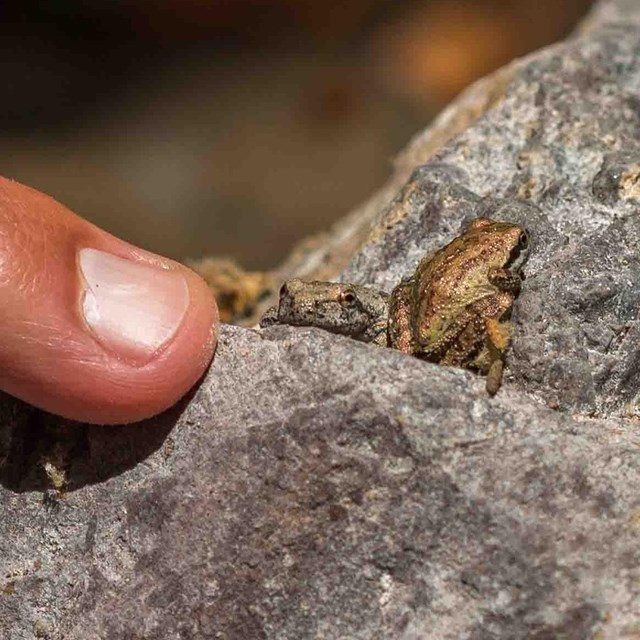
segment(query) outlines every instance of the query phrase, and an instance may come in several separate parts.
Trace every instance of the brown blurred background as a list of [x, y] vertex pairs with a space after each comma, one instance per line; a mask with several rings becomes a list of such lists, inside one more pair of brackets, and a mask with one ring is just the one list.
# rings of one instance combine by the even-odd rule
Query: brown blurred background
[[0, 6], [2, 97], [0, 104], [0, 173], [45, 191], [100, 226], [142, 247], [180, 259], [208, 255], [233, 256], [247, 268], [269, 268], [280, 262], [296, 239], [325, 228], [368, 196], [389, 174], [391, 158], [457, 93], [475, 79], [521, 55], [565, 36], [588, 10], [592, 0], [186, 0], [50, 0], [46, 1], [6, 0]]

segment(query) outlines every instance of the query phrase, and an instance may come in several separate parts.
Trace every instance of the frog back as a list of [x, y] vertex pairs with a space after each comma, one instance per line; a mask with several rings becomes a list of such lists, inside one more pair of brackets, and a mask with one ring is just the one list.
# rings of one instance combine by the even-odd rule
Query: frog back
[[458, 325], [458, 321], [474, 303], [496, 293], [496, 288], [487, 280], [490, 268], [503, 266], [508, 259], [508, 251], [504, 252], [493, 243], [484, 241], [474, 233], [469, 233], [456, 239], [434, 255], [423, 259], [416, 271], [414, 282], [414, 340], [423, 347], [440, 341], [451, 328]]

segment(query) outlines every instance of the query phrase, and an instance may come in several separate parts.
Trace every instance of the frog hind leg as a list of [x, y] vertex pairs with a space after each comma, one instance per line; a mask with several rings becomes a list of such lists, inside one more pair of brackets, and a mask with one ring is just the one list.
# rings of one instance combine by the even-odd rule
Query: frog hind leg
[[425, 349], [425, 354], [440, 354], [438, 361], [443, 365], [469, 368], [469, 363], [473, 362], [475, 356], [482, 346], [484, 333], [482, 320], [471, 311], [467, 310], [459, 316], [438, 341], [432, 345], [430, 349]]
[[415, 350], [414, 345], [412, 323], [412, 301], [414, 282], [412, 279], [407, 279], [400, 282], [392, 291], [389, 304], [388, 336], [389, 342], [389, 346], [407, 354], [413, 354]]
[[[473, 302], [459, 310], [454, 320], [445, 327], [440, 327], [438, 338], [429, 340], [427, 336], [416, 335], [417, 344], [415, 348], [418, 356], [428, 361], [448, 366], [467, 368], [479, 368], [474, 365], [475, 359], [483, 347], [485, 341], [486, 331], [484, 318], [488, 312], [493, 314], [494, 310], [491, 306], [487, 309], [487, 298]], [[492, 296], [488, 303], [492, 305], [494, 296]]]

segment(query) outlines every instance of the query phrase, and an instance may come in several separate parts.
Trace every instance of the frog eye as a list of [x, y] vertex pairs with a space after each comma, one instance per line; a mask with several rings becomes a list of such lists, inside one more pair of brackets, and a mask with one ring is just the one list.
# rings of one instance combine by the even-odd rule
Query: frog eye
[[529, 245], [529, 234], [525, 231], [523, 231], [520, 236], [519, 238], [518, 245], [520, 249], [527, 249]]
[[285, 296], [288, 292], [288, 289], [286, 281], [285, 283], [283, 283], [279, 291], [279, 296], [281, 297]]
[[357, 298], [355, 292], [351, 290], [345, 290], [339, 294], [339, 302], [346, 306], [351, 306], [356, 302]]

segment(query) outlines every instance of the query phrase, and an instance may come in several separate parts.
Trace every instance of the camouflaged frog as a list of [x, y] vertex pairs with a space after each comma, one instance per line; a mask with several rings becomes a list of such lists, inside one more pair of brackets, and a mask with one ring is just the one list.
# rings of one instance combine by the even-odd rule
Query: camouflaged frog
[[511, 327], [508, 319], [521, 285], [520, 273], [528, 252], [528, 234], [523, 228], [510, 223], [494, 221], [487, 218], [476, 218], [465, 232], [434, 254], [422, 260], [411, 277], [405, 279], [389, 294], [366, 287], [344, 283], [310, 282], [294, 279], [285, 282], [280, 291], [279, 305], [267, 311], [260, 325], [285, 324], [297, 326], [314, 326], [362, 341], [391, 347], [431, 362], [470, 369], [487, 375], [486, 387], [489, 394], [494, 395], [501, 385], [504, 357], [510, 343]]

